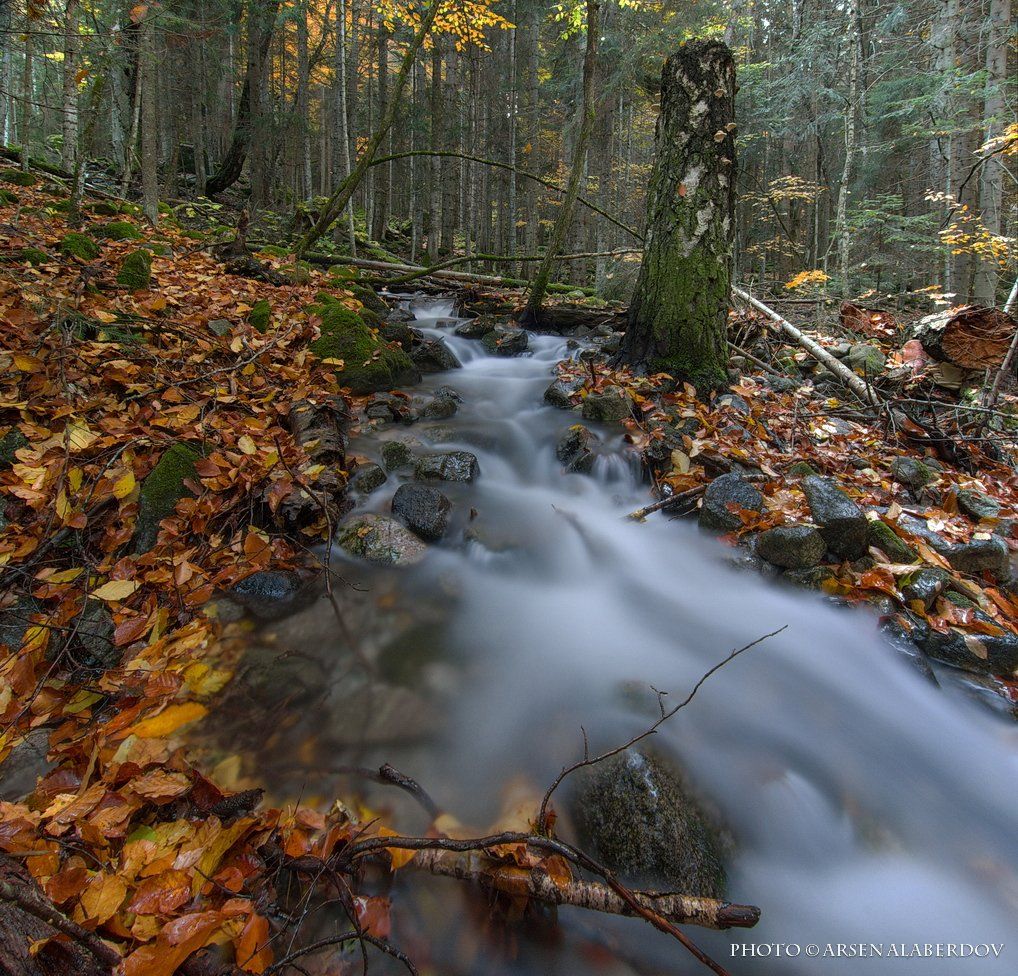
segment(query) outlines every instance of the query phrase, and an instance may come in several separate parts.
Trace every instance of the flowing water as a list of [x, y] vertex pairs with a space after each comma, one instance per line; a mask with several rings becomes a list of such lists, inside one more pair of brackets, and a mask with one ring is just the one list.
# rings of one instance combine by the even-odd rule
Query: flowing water
[[[729, 898], [763, 908], [756, 929], [689, 933], [734, 973], [1010, 974], [1018, 971], [1018, 728], [958, 694], [934, 686], [888, 646], [868, 612], [842, 609], [732, 566], [732, 550], [700, 534], [694, 524], [657, 516], [640, 525], [620, 517], [650, 500], [618, 429], [600, 429], [602, 453], [592, 475], [563, 474], [553, 445], [575, 417], [542, 403], [556, 361], [570, 354], [562, 337], [532, 335], [529, 357], [492, 358], [479, 342], [452, 337], [449, 303], [421, 299], [414, 308], [419, 329], [445, 337], [464, 367], [426, 379], [420, 392], [451, 384], [464, 401], [451, 420], [382, 428], [351, 448], [377, 457], [380, 437], [414, 437], [429, 450], [466, 449], [478, 455], [481, 476], [471, 485], [446, 485], [458, 521], [422, 564], [408, 569], [365, 569], [334, 554], [334, 567], [353, 587], [341, 587], [345, 617], [365, 653], [405, 680], [370, 686], [366, 714], [348, 653], [330, 611], [319, 605], [278, 626], [265, 643], [289, 664], [269, 682], [290, 706], [288, 720], [259, 729], [255, 759], [270, 787], [300, 785], [308, 796], [329, 795], [328, 763], [392, 761], [463, 821], [483, 825], [495, 818], [505, 782], [525, 778], [537, 791], [580, 752], [582, 725], [596, 750], [619, 742], [648, 724], [647, 714], [625, 690], [635, 683], [683, 696], [700, 675], [732, 649], [783, 626], [788, 628], [725, 666], [656, 737], [655, 747], [673, 753], [720, 811], [738, 841], [729, 866]], [[458, 927], [426, 919], [466, 915], [454, 881], [434, 881], [434, 904], [413, 916], [427, 931], [432, 973], [679, 973], [704, 971], [675, 943], [636, 920], [597, 919], [564, 909], [558, 938], [521, 936], [512, 954], [467, 949]], [[807, 943], [953, 943], [1005, 943], [1001, 959], [806, 959]], [[732, 958], [731, 943], [798, 943], [800, 958]], [[397, 476], [359, 505], [387, 513]], [[591, 957], [590, 939], [617, 946], [616, 956]], [[378, 728], [358, 736], [349, 730], [374, 718]], [[407, 735], [385, 738], [394, 721]], [[396, 901], [416, 885], [401, 881]]]

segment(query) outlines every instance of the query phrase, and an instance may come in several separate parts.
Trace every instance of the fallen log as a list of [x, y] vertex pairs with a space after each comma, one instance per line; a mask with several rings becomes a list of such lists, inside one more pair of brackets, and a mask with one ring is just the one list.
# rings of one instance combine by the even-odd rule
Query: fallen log
[[923, 318], [913, 329], [913, 335], [932, 358], [968, 370], [997, 369], [1004, 360], [1016, 330], [1016, 322], [1008, 313], [1000, 309], [980, 306], [966, 306], [962, 308], [943, 311]]
[[[476, 852], [462, 853], [437, 850], [420, 850], [409, 865], [434, 874], [469, 882], [490, 890], [534, 899], [550, 905], [575, 907], [601, 913], [639, 918], [637, 911], [605, 883], [577, 880], [555, 882], [548, 874], [538, 870], [523, 872], [491, 864]], [[716, 929], [753, 927], [760, 919], [760, 910], [754, 906], [674, 893], [650, 893], [634, 891], [634, 898], [642, 906], [676, 924], [687, 924]]]

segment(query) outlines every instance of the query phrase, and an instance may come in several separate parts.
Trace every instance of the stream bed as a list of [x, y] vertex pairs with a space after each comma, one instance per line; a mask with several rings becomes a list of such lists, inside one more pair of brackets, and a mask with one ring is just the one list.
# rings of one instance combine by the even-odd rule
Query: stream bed
[[[472, 483], [439, 485], [453, 503], [451, 528], [415, 567], [371, 567], [334, 550], [331, 560], [346, 636], [325, 598], [257, 632], [232, 695], [244, 703], [217, 732], [275, 800], [299, 795], [316, 802], [350, 790], [344, 767], [391, 763], [423, 784], [442, 808], [483, 830], [515, 796], [538, 797], [562, 766], [581, 756], [583, 727], [594, 751], [622, 742], [654, 720], [652, 686], [677, 701], [728, 652], [780, 627], [787, 628], [722, 668], [655, 737], [654, 748], [675, 758], [719, 812], [736, 840], [728, 865], [728, 898], [763, 909], [755, 930], [687, 931], [732, 973], [1012, 974], [1018, 970], [1018, 726], [994, 715], [951, 686], [938, 688], [889, 647], [868, 612], [841, 608], [738, 568], [734, 552], [688, 523], [658, 515], [639, 525], [622, 517], [650, 500], [619, 426], [600, 426], [599, 455], [590, 474], [564, 473], [554, 445], [577, 417], [542, 402], [556, 362], [572, 354], [562, 337], [530, 334], [530, 355], [512, 358], [491, 356], [480, 342], [453, 336], [452, 302], [417, 299], [413, 326], [445, 340], [463, 367], [427, 376], [414, 396], [448, 385], [463, 399], [453, 417], [366, 429], [349, 451], [378, 460], [384, 440], [405, 439], [414, 452], [468, 450], [478, 458], [479, 475]], [[705, 971], [676, 943], [639, 922], [559, 910], [560, 928], [534, 924], [497, 938], [484, 931], [484, 896], [453, 881], [412, 877], [395, 885], [393, 939], [427, 972], [439, 974], [666, 974]], [[806, 944], [1005, 943], [1000, 958], [806, 958]], [[395, 811], [393, 823], [408, 831], [424, 829], [427, 819], [395, 791], [372, 787], [372, 808]], [[388, 513], [393, 493], [413, 472], [391, 471], [382, 487], [358, 498], [356, 512]], [[802, 956], [733, 955], [732, 945], [799, 944]], [[369, 678], [350, 648], [350, 637], [378, 672]], [[372, 972], [387, 972], [388, 961], [373, 959]]]

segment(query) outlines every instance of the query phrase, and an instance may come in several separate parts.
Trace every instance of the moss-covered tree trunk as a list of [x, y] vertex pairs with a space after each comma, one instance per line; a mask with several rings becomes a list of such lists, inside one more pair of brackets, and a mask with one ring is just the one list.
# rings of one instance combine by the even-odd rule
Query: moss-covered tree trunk
[[622, 360], [691, 381], [701, 392], [726, 385], [727, 346], [726, 341], [734, 234], [735, 173], [734, 120], [735, 68], [730, 48], [719, 41], [699, 41], [686, 44], [668, 59], [663, 69], [661, 107], [656, 136], [656, 157], [648, 192], [648, 224], [644, 259], [637, 284], [622, 349]]

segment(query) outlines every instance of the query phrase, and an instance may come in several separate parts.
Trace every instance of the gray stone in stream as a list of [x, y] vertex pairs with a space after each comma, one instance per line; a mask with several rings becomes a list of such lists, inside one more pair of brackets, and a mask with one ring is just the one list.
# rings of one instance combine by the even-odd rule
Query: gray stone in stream
[[596, 455], [592, 447], [599, 439], [592, 431], [581, 425], [577, 424], [570, 427], [560, 438], [556, 447], [556, 457], [564, 466], [566, 471], [576, 473], [588, 473], [592, 470]]
[[900, 586], [902, 595], [906, 603], [920, 602], [927, 611], [933, 606], [937, 598], [951, 581], [951, 574], [940, 568], [925, 567], [904, 578]]
[[466, 451], [453, 451], [446, 453], [427, 454], [417, 460], [414, 473], [415, 479], [423, 481], [434, 480], [452, 482], [472, 482], [479, 472], [476, 456]]
[[389, 321], [381, 326], [379, 331], [382, 337], [385, 341], [398, 344], [403, 350], [408, 352], [412, 349], [415, 333], [411, 328], [402, 322], [397, 322]]
[[368, 418], [389, 422], [393, 422], [402, 418], [406, 410], [406, 402], [401, 398], [385, 393], [380, 393], [372, 397], [365, 408], [365, 413]]
[[411, 565], [420, 561], [426, 553], [426, 546], [402, 524], [394, 519], [383, 516], [367, 514], [359, 516], [340, 526], [336, 538], [337, 543], [351, 555], [377, 564], [397, 566]]
[[613, 333], [598, 344], [602, 352], [611, 355], [620, 351], [624, 333]]
[[382, 444], [381, 451], [384, 466], [387, 471], [394, 471], [411, 465], [414, 460], [413, 451], [407, 443], [401, 440], [390, 440]]
[[725, 532], [732, 531], [742, 526], [742, 522], [738, 515], [729, 509], [729, 504], [734, 504], [739, 508], [754, 511], [761, 511], [763, 504], [763, 495], [737, 473], [733, 472], [717, 477], [707, 486], [698, 518], [701, 528]]
[[987, 539], [975, 539], [967, 543], [961, 543], [947, 546], [942, 552], [954, 569], [967, 574], [977, 575], [987, 571], [1002, 580], [1010, 577], [1010, 551], [1006, 543], [999, 537], [993, 536]]
[[996, 518], [1000, 511], [1000, 503], [985, 493], [972, 489], [960, 489], [957, 494], [958, 509], [975, 522], [985, 518]]
[[410, 357], [419, 370], [424, 373], [439, 372], [459, 368], [461, 364], [456, 356], [448, 347], [442, 339], [425, 338], [414, 344]]
[[936, 480], [937, 476], [935, 471], [922, 461], [914, 458], [900, 457], [895, 459], [892, 465], [892, 475], [895, 481], [914, 490], [919, 490]]
[[496, 328], [483, 336], [482, 343], [487, 351], [494, 355], [502, 357], [511, 357], [521, 355], [529, 350], [529, 339], [526, 331], [519, 329]]
[[457, 412], [458, 408], [457, 402], [450, 397], [442, 396], [435, 396], [424, 408], [422, 412], [424, 418], [437, 420], [446, 419], [452, 416]]
[[257, 572], [238, 582], [230, 591], [231, 598], [242, 605], [252, 614], [260, 619], [273, 620], [281, 618], [296, 608], [295, 604], [303, 588], [303, 582], [296, 572], [281, 570], [267, 570]]
[[484, 336], [494, 330], [496, 323], [486, 316], [480, 316], [480, 317], [464, 322], [455, 328], [454, 334], [459, 337], [474, 340], [483, 339]]
[[459, 392], [449, 385], [444, 384], [433, 391], [433, 397], [440, 398], [450, 399], [458, 403], [463, 403], [463, 398]]
[[768, 530], [760, 534], [756, 541], [756, 552], [769, 563], [788, 569], [805, 569], [819, 564], [822, 560], [826, 546], [820, 534], [814, 527], [805, 525], [782, 525]]
[[632, 405], [628, 395], [620, 387], [608, 387], [601, 393], [591, 393], [583, 400], [581, 412], [584, 419], [599, 422], [609, 423], [618, 422], [630, 417], [632, 413]]
[[377, 464], [370, 462], [358, 468], [353, 479], [353, 486], [357, 491], [368, 494], [376, 490], [387, 480], [387, 475], [384, 469]]
[[844, 359], [845, 363], [856, 372], [869, 376], [874, 376], [882, 372], [886, 363], [886, 355], [876, 346], [864, 343], [860, 343], [852, 346]]
[[790, 583], [807, 589], [819, 591], [824, 589], [825, 584], [836, 579], [835, 575], [829, 567], [823, 566], [817, 566], [803, 569], [790, 569], [785, 571], [784, 576]]
[[[1007, 632], [1000, 635], [976, 634], [962, 634], [954, 629], [942, 634], [930, 628], [923, 632], [917, 632], [915, 638], [918, 645], [929, 657], [965, 670], [983, 674], [1012, 676], [1018, 673], [1018, 635]], [[985, 623], [993, 623], [991, 617], [976, 609], [972, 616]]]
[[561, 379], [555, 379], [545, 391], [543, 398], [546, 403], [560, 409], [572, 409], [573, 405], [570, 398], [571, 393], [575, 391], [578, 385], [575, 381], [568, 383]]
[[391, 507], [392, 513], [403, 522], [416, 534], [427, 541], [436, 541], [442, 538], [448, 527], [452, 505], [448, 498], [435, 488], [417, 484], [404, 484], [398, 488], [392, 500]]
[[580, 772], [569, 802], [582, 847], [629, 884], [663, 887], [696, 896], [722, 898], [726, 883], [719, 833], [676, 770], [655, 756], [629, 750]]
[[918, 559], [918, 554], [894, 532], [892, 528], [882, 521], [878, 520], [868, 521], [867, 532], [867, 540], [868, 546], [877, 548], [883, 552], [895, 563], [910, 563]]
[[862, 511], [837, 484], [833, 479], [814, 475], [803, 478], [802, 485], [814, 521], [820, 528], [820, 532], [832, 553], [846, 559], [857, 559], [867, 553], [868, 523]]

